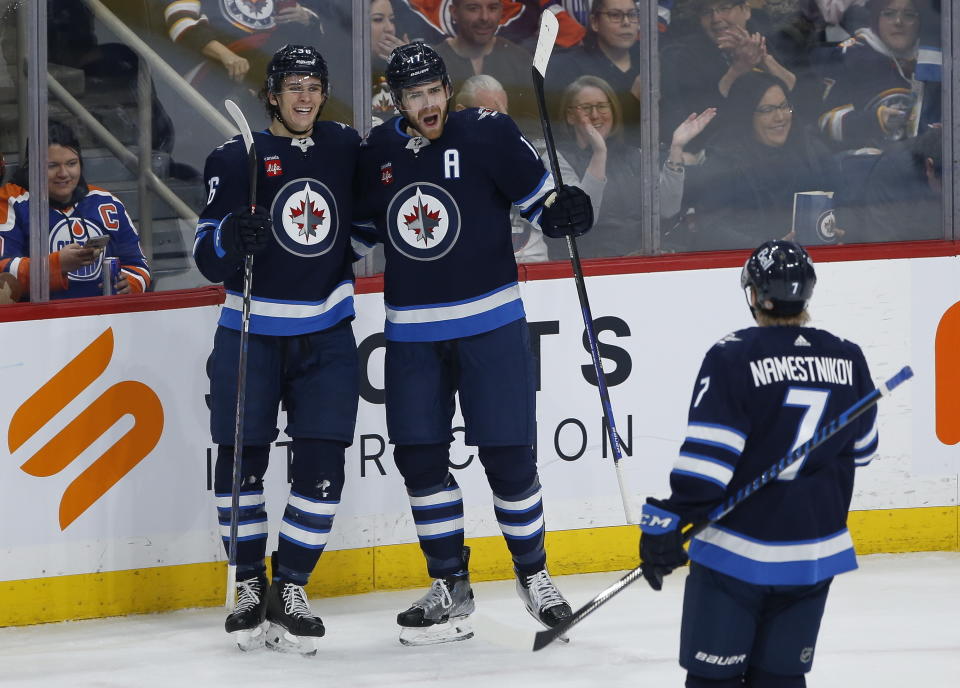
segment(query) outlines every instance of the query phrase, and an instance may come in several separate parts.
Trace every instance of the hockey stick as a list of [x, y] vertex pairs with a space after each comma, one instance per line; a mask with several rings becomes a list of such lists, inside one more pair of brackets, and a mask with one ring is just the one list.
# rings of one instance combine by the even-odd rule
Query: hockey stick
[[[814, 450], [878, 402], [881, 397], [889, 395], [892, 390], [913, 376], [913, 370], [906, 366], [891, 378], [854, 404], [832, 421], [818, 429], [812, 438], [799, 447], [787, 454], [756, 478], [727, 499], [708, 514], [706, 521], [695, 525], [686, 531], [683, 538], [685, 543], [709, 526], [725, 516], [746, 499], [776, 478], [791, 466], [804, 459]], [[556, 627], [536, 633], [532, 647], [533, 651], [540, 650], [608, 601], [642, 576], [642, 565], [632, 570], [573, 613], [571, 617]]]
[[[616, 474], [627, 523], [634, 524], [638, 522], [628, 494], [621, 466], [622, 457], [620, 439], [617, 431], [599, 350], [577, 245], [574, 237], [567, 235], [566, 240], [590, 350], [607, 431], [613, 455]], [[556, 149], [544, 95], [544, 79], [547, 67], [558, 34], [558, 21], [553, 13], [546, 11], [542, 13], [532, 70], [532, 76], [545, 143], [556, 187], [560, 187], [563, 183], [556, 153]]]
[[[253, 254], [247, 253], [244, 259], [243, 276], [242, 323], [241, 329], [237, 384], [236, 423], [235, 428], [229, 539], [228, 548], [227, 586], [225, 604], [227, 610], [232, 610], [235, 604], [239, 508], [239, 494], [241, 475], [246, 377], [252, 283]], [[235, 122], [241, 133], [247, 151], [249, 168], [249, 205], [252, 213], [255, 209], [256, 200], [257, 166], [256, 153], [251, 130], [241, 110], [233, 101], [228, 99], [224, 101], [224, 106]]]

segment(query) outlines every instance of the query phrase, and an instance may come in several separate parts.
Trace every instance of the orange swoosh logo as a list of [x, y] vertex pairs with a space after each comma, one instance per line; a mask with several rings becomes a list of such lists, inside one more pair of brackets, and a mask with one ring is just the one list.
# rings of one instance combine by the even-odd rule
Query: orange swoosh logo
[[[118, 482], [153, 450], [162, 435], [164, 416], [162, 405], [154, 391], [146, 385], [135, 381], [122, 381], [110, 387], [21, 465], [22, 471], [37, 477], [49, 477], [63, 470], [118, 421], [128, 414], [134, 417], [134, 426], [87, 467], [66, 489], [60, 503], [59, 518], [61, 530], [66, 528]], [[8, 445], [11, 452], [23, 445], [104, 372], [112, 357], [114, 340], [112, 328], [108, 328], [19, 407], [14, 415], [8, 430]]]

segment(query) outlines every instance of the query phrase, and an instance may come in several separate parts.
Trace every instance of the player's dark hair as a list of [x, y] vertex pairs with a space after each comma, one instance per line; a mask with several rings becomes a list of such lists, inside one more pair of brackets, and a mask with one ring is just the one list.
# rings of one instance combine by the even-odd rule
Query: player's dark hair
[[746, 290], [751, 287], [756, 295], [756, 305], [751, 305], [751, 312], [759, 312], [779, 318], [790, 318], [798, 315], [804, 310], [816, 283], [816, 275], [811, 258], [803, 247], [791, 241], [773, 240], [764, 243], [753, 252], [744, 265], [741, 275], [741, 287]]
[[[82, 150], [77, 136], [71, 127], [64, 123], [54, 120], [48, 120], [48, 146], [57, 145], [70, 149], [76, 154], [79, 160], [81, 172], [78, 184], [70, 200], [65, 204], [60, 204], [49, 198], [50, 205], [58, 209], [69, 207], [73, 205], [89, 193], [89, 189], [83, 175], [83, 165]], [[11, 182], [29, 190], [29, 154], [25, 153], [23, 160], [11, 177]]]
[[[329, 95], [329, 77], [327, 65], [321, 54], [313, 46], [291, 45], [286, 45], [275, 52], [267, 67], [264, 84], [259, 94], [270, 120], [280, 119], [279, 107], [270, 102], [270, 95], [278, 93], [281, 89], [285, 76], [292, 75], [312, 76], [321, 80], [322, 93], [325, 97]], [[317, 115], [318, 120], [324, 106], [321, 105]]]
[[390, 55], [386, 72], [387, 83], [396, 108], [401, 111], [401, 99], [403, 89], [439, 80], [452, 96], [452, 85], [444, 61], [434, 49], [422, 42], [417, 41], [395, 48]]

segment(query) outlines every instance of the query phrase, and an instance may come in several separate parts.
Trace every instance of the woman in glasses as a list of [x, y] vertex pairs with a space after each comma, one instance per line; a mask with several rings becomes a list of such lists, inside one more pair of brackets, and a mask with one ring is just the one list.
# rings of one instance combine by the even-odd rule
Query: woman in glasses
[[640, 102], [641, 90], [639, 79], [641, 59], [638, 43], [639, 33], [639, 7], [635, 0], [594, 0], [587, 23], [587, 32], [582, 46], [557, 55], [553, 68], [552, 92], [558, 99], [566, 86], [579, 76], [590, 75], [601, 78], [611, 86], [619, 101], [622, 123], [627, 139], [639, 145]]
[[[610, 85], [596, 76], [581, 76], [565, 89], [561, 100], [559, 120], [567, 123], [557, 142], [559, 164], [564, 183], [579, 186], [590, 196], [594, 211], [595, 221], [592, 231], [578, 240], [582, 257], [606, 257], [636, 254], [640, 251], [641, 197], [639, 190], [641, 182], [640, 149], [624, 142], [622, 114], [619, 101]], [[699, 134], [715, 116], [716, 111], [710, 108], [698, 115], [692, 114], [673, 132], [669, 157], [660, 173], [661, 216], [665, 218], [676, 215], [680, 211], [684, 180], [683, 150], [687, 143]]]
[[695, 210], [697, 231], [691, 236], [688, 248], [698, 250], [745, 248], [772, 239], [792, 239], [794, 193], [805, 191], [833, 191], [836, 187], [840, 172], [830, 152], [815, 134], [808, 135], [794, 111], [787, 85], [769, 74], [753, 72], [744, 75], [735, 82], [724, 105], [716, 144], [708, 148], [703, 164], [689, 171], [685, 199]]
[[869, 146], [885, 148], [890, 142], [914, 137], [925, 129], [924, 125], [940, 121], [940, 96], [938, 83], [922, 81], [922, 69], [917, 69], [922, 29], [940, 29], [925, 0], [871, 0], [866, 5], [868, 25], [856, 31], [856, 35], [835, 49], [834, 61], [828, 61], [826, 72], [828, 88], [824, 100], [827, 107], [818, 120], [824, 135], [841, 149], [854, 149]]

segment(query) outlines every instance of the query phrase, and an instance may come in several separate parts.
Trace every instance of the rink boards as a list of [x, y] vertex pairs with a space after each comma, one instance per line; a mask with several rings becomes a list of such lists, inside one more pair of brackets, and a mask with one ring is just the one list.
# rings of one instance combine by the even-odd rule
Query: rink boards
[[[207, 425], [205, 361], [211, 346], [219, 306], [205, 305], [156, 311], [103, 314], [4, 323], [4, 356], [0, 363], [0, 419], [7, 457], [0, 467], [0, 626], [217, 604], [223, 599], [224, 568], [210, 489], [212, 452]], [[958, 549], [958, 494], [960, 410], [955, 391], [960, 380], [960, 262], [954, 257], [820, 263], [811, 323], [861, 344], [877, 381], [910, 364], [917, 377], [880, 404], [880, 454], [858, 476], [850, 524], [860, 553]], [[617, 425], [624, 442], [623, 474], [637, 508], [646, 495], [666, 495], [668, 474], [686, 426], [686, 411], [703, 352], [728, 332], [752, 324], [739, 287], [739, 267], [596, 276], [587, 279]], [[627, 525], [607, 442], [574, 284], [569, 278], [526, 281], [521, 286], [539, 360], [538, 458], [544, 494], [551, 571], [561, 573], [624, 569], [636, 565], [637, 528]], [[347, 454], [347, 482], [331, 540], [308, 589], [314, 597], [416, 586], [427, 580], [402, 482], [392, 462], [383, 419], [383, 295], [359, 294], [355, 327], [364, 373], [356, 439]], [[512, 575], [481, 467], [458, 431], [452, 457], [466, 507], [466, 534], [474, 548], [471, 570], [478, 581]], [[285, 500], [288, 439], [283, 433], [273, 448], [266, 486], [272, 545]]]

